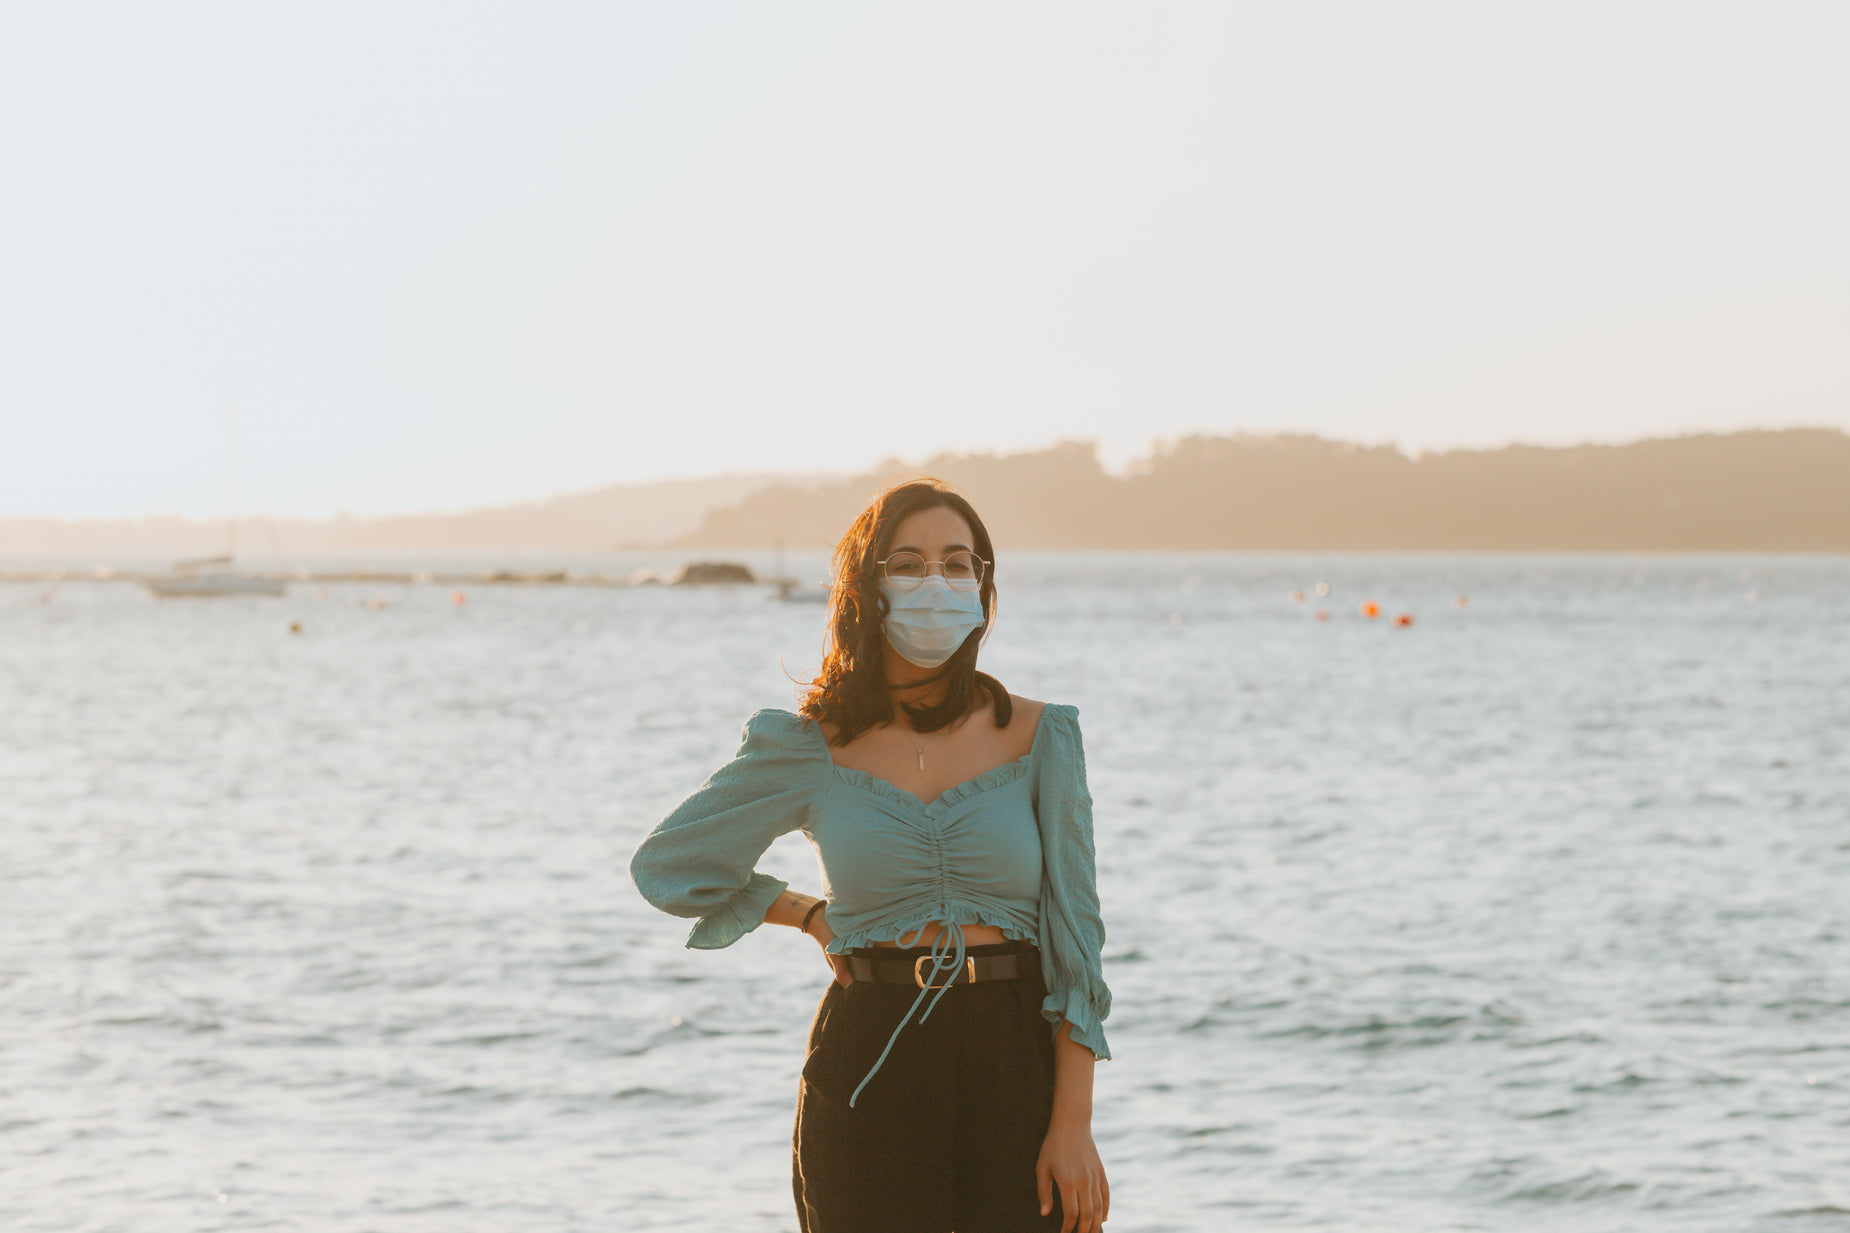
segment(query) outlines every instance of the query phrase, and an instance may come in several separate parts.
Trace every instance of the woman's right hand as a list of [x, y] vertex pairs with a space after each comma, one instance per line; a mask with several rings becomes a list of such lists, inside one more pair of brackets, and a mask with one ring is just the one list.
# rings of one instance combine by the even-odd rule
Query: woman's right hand
[[826, 947], [835, 936], [827, 921], [827, 908], [823, 907], [815, 916], [807, 933], [824, 948], [824, 958], [831, 968], [835, 982], [844, 986], [852, 984], [852, 977], [849, 972], [846, 955], [828, 953]]

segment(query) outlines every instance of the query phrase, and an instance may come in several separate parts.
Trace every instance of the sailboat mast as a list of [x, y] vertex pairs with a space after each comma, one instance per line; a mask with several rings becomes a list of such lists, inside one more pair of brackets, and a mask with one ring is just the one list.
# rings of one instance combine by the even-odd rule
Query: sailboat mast
[[224, 390], [226, 449], [226, 463], [228, 556], [234, 561], [237, 553], [237, 499], [235, 469], [236, 438], [235, 433], [235, 411], [227, 381]]

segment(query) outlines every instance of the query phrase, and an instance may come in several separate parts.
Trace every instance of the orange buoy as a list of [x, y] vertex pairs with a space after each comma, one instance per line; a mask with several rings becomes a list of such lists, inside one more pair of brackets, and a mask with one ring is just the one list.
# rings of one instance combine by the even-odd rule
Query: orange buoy
[[1401, 613], [1395, 617], [1393, 623], [1397, 627], [1410, 627], [1413, 623], [1413, 619], [1410, 614]]
[[1330, 615], [1327, 610], [1319, 610], [1315, 612], [1315, 619], [1319, 621], [1329, 621]]
[[1291, 592], [1291, 598], [1293, 602], [1301, 603], [1305, 601], [1306, 595], [1302, 589], [1298, 589]]
[[1360, 613], [1365, 617], [1372, 619], [1378, 616], [1380, 612], [1378, 604], [1371, 600], [1362, 603], [1359, 609]]
[[467, 596], [465, 592], [459, 589], [451, 592], [450, 599], [453, 605], [458, 606], [465, 604], [467, 600]]
[[1468, 596], [1460, 594], [1456, 597], [1454, 601], [1456, 607], [1462, 609], [1466, 607], [1468, 603]]

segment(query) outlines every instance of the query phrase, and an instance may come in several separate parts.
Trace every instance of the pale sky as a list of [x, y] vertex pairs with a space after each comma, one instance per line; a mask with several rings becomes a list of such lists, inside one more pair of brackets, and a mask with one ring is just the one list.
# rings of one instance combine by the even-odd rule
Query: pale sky
[[281, 515], [454, 509], [635, 480], [736, 470], [847, 470], [947, 450], [1013, 450], [1090, 437], [1114, 467], [1185, 433], [1300, 431], [1411, 448], [1619, 439], [1700, 430], [1850, 421], [1850, 3], [1073, 3], [170, 3], [13, 3], [0, 11], [0, 515], [223, 514], [227, 403], [235, 408], [240, 509]]

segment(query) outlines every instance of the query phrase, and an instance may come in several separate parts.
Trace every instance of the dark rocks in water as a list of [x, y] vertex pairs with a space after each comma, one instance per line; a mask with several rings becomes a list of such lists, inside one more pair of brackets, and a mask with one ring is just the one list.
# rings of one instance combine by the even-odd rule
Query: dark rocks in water
[[569, 581], [567, 571], [558, 570], [521, 573], [507, 570], [501, 570], [475, 581], [495, 584], [531, 585], [536, 584], [563, 584]]
[[753, 584], [756, 580], [752, 572], [746, 565], [732, 562], [690, 562], [683, 567], [674, 579], [675, 585], [740, 584]]

